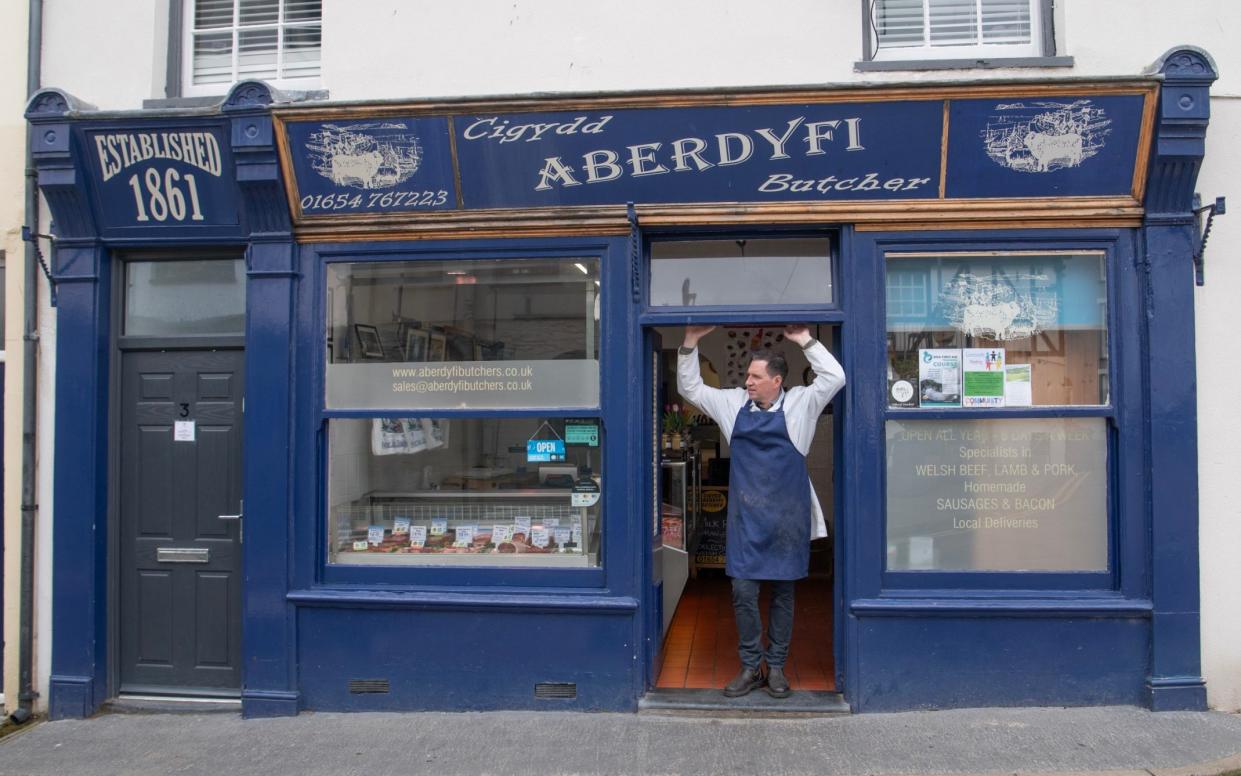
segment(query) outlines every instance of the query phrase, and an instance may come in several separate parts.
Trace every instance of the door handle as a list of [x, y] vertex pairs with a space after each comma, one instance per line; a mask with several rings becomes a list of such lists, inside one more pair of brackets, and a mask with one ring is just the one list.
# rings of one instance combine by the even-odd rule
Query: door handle
[[239, 504], [239, 512], [235, 514], [222, 514], [218, 515], [218, 519], [225, 520], [242, 520], [244, 513], [244, 499]]

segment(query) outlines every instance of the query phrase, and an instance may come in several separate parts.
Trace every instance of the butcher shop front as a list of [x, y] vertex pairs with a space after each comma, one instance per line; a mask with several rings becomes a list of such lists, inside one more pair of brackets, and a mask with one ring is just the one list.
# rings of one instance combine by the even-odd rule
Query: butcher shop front
[[676, 369], [686, 326], [715, 326], [696, 348], [704, 383], [723, 390], [743, 383], [750, 349], [769, 346], [788, 355], [787, 387], [814, 384], [816, 363], [788, 339], [804, 326], [842, 363], [848, 383], [817, 415], [805, 463], [828, 530], [811, 544], [810, 576], [798, 583], [788, 699], [770, 699], [775, 708], [868, 711], [969, 706], [1131, 704], [1166, 710], [1204, 707], [1198, 645], [1193, 369], [1194, 181], [1201, 158], [1211, 69], [1197, 51], [1170, 52], [1158, 74], [1099, 80], [567, 96], [365, 104], [300, 101], [257, 82], [240, 82], [215, 110], [101, 113], [54, 89], [38, 93], [29, 105], [40, 187], [53, 212], [58, 327], [52, 715], [86, 717], [109, 698], [130, 694], [239, 698], [246, 716], [294, 715], [301, 710], [610, 710], [728, 706], [719, 690], [739, 664], [725, 566], [731, 439], [679, 392]]

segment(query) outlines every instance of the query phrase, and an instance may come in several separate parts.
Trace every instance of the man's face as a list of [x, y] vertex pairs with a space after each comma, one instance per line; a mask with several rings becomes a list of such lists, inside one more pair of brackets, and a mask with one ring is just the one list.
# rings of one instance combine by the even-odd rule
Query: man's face
[[750, 399], [762, 405], [770, 405], [778, 398], [782, 384], [782, 378], [778, 375], [773, 377], [768, 374], [766, 361], [760, 360], [753, 360], [748, 367], [745, 386]]

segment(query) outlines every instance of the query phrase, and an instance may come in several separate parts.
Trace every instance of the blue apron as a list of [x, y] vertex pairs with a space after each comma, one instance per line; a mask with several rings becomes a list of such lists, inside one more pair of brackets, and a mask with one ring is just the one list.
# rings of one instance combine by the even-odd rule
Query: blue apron
[[803, 578], [808, 574], [811, 512], [811, 494], [804, 457], [790, 440], [783, 410], [753, 411], [748, 400], [738, 413], [730, 442], [731, 457], [726, 545], [726, 574], [732, 578], [766, 580], [791, 580]]

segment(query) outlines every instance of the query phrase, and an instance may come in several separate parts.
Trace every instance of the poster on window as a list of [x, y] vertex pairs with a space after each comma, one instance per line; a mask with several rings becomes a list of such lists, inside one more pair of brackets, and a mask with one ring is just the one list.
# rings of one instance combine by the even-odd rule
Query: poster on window
[[1005, 350], [1001, 348], [967, 348], [962, 350], [963, 395], [962, 407], [983, 407], [996, 408], [1005, 406]]
[[961, 351], [957, 349], [919, 349], [919, 403], [922, 408], [947, 407], [961, 407]]

